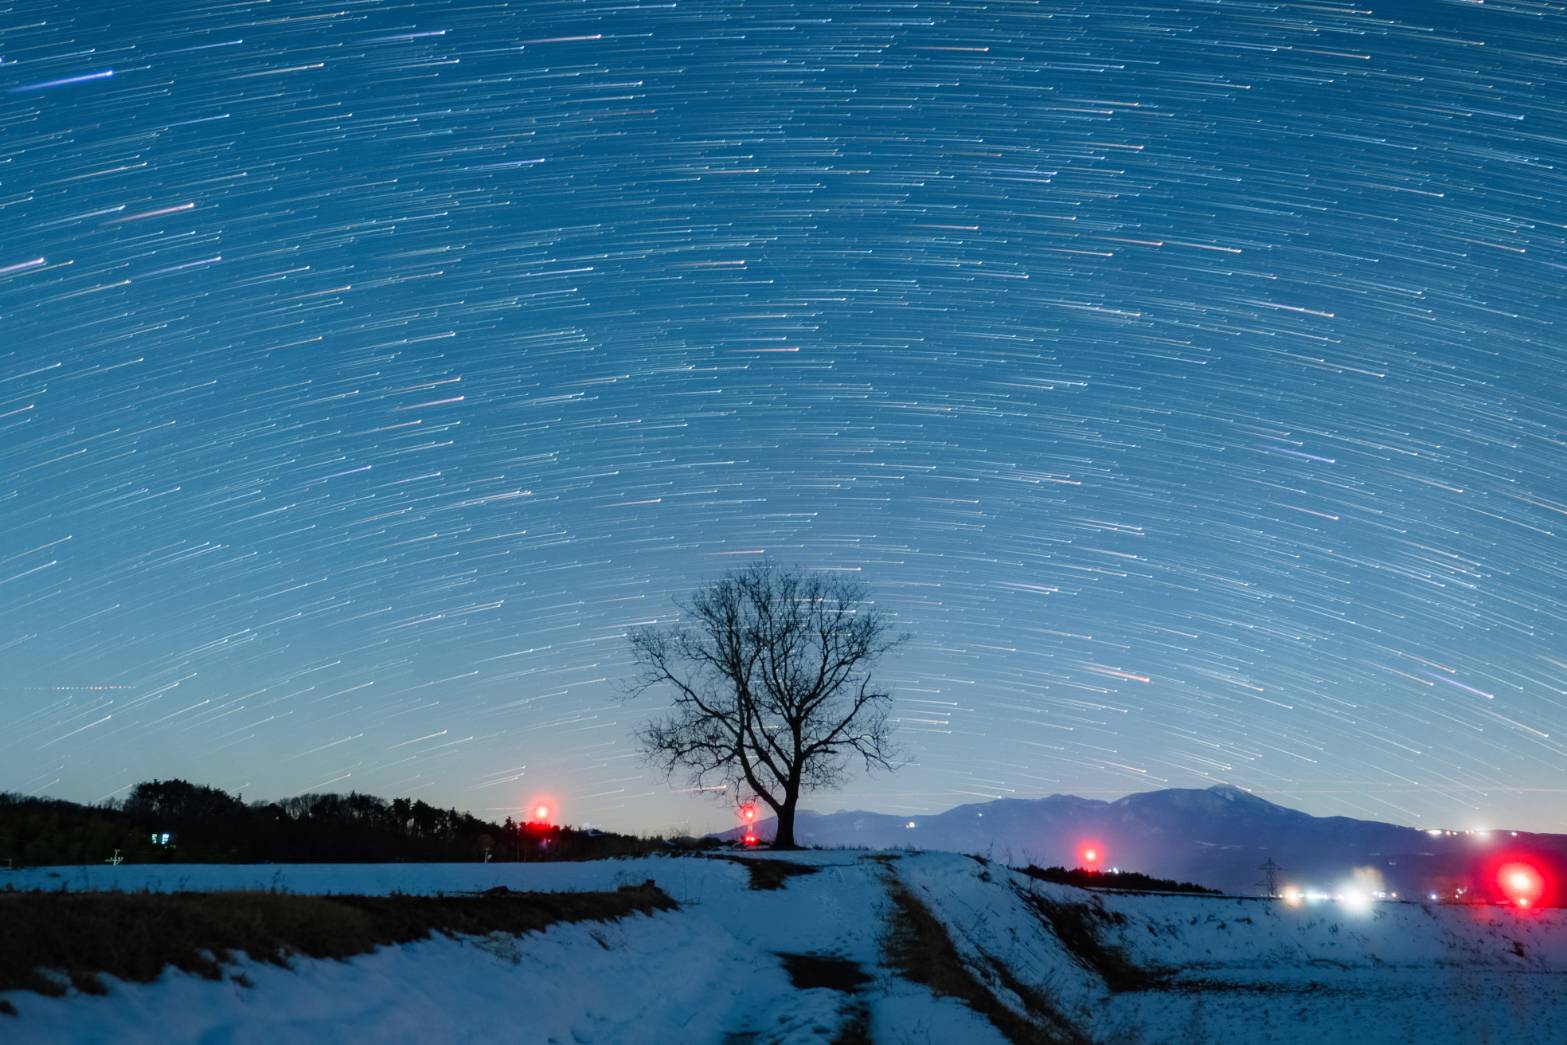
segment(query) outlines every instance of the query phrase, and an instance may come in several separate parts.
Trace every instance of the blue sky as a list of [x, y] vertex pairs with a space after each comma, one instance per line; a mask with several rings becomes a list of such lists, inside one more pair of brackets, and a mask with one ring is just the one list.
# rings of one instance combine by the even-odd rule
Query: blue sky
[[183, 776], [264, 798], [319, 788], [413, 795], [498, 816], [549, 794], [568, 819], [643, 830], [726, 825], [725, 806], [668, 788], [638, 762], [629, 732], [657, 702], [622, 703], [628, 627], [670, 617], [673, 597], [754, 556], [858, 573], [916, 639], [885, 664], [912, 764], [812, 803], [915, 812], [991, 797], [1233, 783], [1306, 810], [1428, 824], [1559, 829], [1567, 710], [1563, 296], [1567, 99], [1562, 12], [1530, 4], [969, 3], [27, 4], [14, 8], [0, 49], [0, 788], [97, 800], [149, 776]]

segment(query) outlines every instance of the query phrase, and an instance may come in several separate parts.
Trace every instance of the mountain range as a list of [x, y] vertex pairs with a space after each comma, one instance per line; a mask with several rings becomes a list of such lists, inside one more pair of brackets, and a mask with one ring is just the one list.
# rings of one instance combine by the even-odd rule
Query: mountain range
[[[1234, 786], [1220, 785], [1204, 789], [1163, 789], [1105, 801], [1066, 795], [965, 804], [934, 815], [910, 817], [859, 811], [824, 814], [800, 810], [795, 833], [801, 845], [835, 848], [906, 848], [985, 854], [1012, 865], [1117, 867], [1161, 877], [1195, 882], [1238, 895], [1259, 894], [1267, 877], [1262, 865], [1271, 859], [1276, 869], [1276, 885], [1333, 892], [1350, 884], [1423, 898], [1434, 892], [1446, 898], [1462, 887], [1471, 895], [1493, 888], [1494, 869], [1515, 858], [1567, 872], [1567, 835], [1492, 830], [1485, 832], [1437, 831], [1343, 817], [1318, 817], [1270, 802]], [[772, 836], [773, 821], [759, 821], [756, 832], [764, 841]], [[720, 836], [736, 839], [739, 829]]]

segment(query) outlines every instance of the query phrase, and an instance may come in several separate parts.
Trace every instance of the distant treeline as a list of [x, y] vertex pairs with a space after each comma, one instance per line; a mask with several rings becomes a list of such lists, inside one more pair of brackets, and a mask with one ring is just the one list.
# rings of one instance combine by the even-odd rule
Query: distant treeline
[[1194, 883], [1157, 878], [1139, 872], [1125, 871], [1105, 871], [1080, 868], [1068, 869], [1058, 866], [1043, 868], [1031, 865], [1022, 869], [1022, 873], [1039, 880], [1085, 888], [1146, 892], [1184, 893], [1220, 895], [1220, 891]]
[[201, 863], [458, 861], [581, 860], [703, 847], [713, 844], [689, 839], [667, 841], [507, 819], [498, 825], [452, 809], [437, 809], [422, 801], [403, 798], [389, 800], [365, 794], [309, 794], [273, 802], [245, 802], [218, 789], [177, 780], [138, 783], [123, 801], [94, 805], [0, 793], [0, 867], [108, 862], [117, 851], [125, 862]]

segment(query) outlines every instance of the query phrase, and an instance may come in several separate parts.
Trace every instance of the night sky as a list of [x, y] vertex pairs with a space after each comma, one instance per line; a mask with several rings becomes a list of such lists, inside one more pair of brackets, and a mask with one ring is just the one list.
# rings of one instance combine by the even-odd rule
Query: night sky
[[1567, 828], [1567, 11], [1561, 3], [921, 2], [56, 2], [0, 6], [0, 789], [98, 801], [151, 777], [181, 776], [261, 799], [314, 790], [407, 794], [499, 818], [547, 795], [568, 821], [634, 830], [727, 826], [729, 807], [672, 789], [640, 762], [629, 733], [658, 700], [624, 704], [628, 627], [671, 617], [673, 597], [756, 557], [856, 573], [916, 638], [885, 664], [910, 765], [806, 804], [914, 812], [985, 799], [1233, 783], [1306, 810], [1429, 825]]

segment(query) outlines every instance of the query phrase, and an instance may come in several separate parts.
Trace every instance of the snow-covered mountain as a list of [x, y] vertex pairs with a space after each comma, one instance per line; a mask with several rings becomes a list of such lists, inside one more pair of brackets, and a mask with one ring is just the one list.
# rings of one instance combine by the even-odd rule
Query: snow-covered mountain
[[[1497, 830], [1486, 834], [1437, 832], [1343, 817], [1316, 817], [1266, 801], [1241, 789], [1224, 785], [1203, 789], [1168, 789], [1130, 795], [1111, 802], [1066, 795], [965, 804], [935, 815], [908, 817], [866, 812], [798, 813], [796, 836], [802, 845], [855, 848], [912, 848], [988, 854], [1007, 864], [1082, 866], [1084, 848], [1093, 847], [1100, 867], [1116, 866], [1167, 878], [1192, 881], [1237, 894], [1255, 894], [1263, 875], [1259, 868], [1269, 858], [1282, 869], [1280, 881], [1326, 889], [1335, 888], [1359, 869], [1373, 868], [1388, 890], [1414, 895], [1484, 886], [1484, 871], [1503, 853], [1513, 851], [1567, 869], [1567, 836]], [[770, 819], [758, 823], [758, 836], [770, 838], [774, 823]]]

